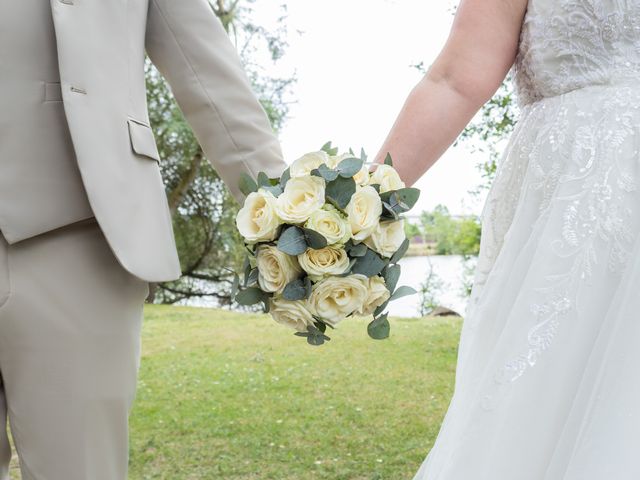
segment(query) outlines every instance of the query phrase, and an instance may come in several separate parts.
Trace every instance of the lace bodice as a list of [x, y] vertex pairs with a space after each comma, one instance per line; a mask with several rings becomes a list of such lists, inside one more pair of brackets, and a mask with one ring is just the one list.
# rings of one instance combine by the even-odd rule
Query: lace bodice
[[525, 105], [549, 96], [554, 96], [593, 85], [604, 85], [636, 79], [640, 82], [640, 0], [530, 0], [528, 10], [523, 24], [519, 51], [514, 68], [517, 91], [520, 104]]

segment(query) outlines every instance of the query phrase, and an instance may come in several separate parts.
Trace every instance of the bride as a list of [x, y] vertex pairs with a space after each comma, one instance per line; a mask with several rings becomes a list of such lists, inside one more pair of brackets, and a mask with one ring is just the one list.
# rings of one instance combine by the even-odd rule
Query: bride
[[428, 73], [410, 94], [378, 157], [380, 162], [389, 151], [406, 183], [413, 183], [439, 158], [483, 104], [491, 97], [513, 64], [521, 116], [497, 171], [482, 213], [482, 237], [477, 271], [460, 338], [454, 395], [437, 438], [414, 480], [632, 480], [640, 477], [640, 224], [640, 0], [463, 0], [458, 10], [450, 38]]

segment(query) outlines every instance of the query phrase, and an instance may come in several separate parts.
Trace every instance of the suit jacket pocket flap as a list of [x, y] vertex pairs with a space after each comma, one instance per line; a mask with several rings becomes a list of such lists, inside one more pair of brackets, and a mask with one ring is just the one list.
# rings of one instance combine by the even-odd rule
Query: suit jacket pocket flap
[[154, 136], [150, 127], [143, 123], [132, 119], [128, 119], [129, 133], [133, 150], [136, 154], [148, 157], [160, 162], [160, 158]]

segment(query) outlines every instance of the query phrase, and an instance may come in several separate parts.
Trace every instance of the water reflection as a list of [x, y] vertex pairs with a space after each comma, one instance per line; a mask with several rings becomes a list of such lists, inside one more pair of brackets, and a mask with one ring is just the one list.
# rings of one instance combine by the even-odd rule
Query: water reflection
[[[463, 292], [464, 276], [463, 257], [458, 255], [435, 255], [431, 256], [405, 257], [399, 262], [402, 268], [399, 285], [407, 285], [419, 290], [421, 285], [425, 280], [431, 268], [443, 283], [441, 290], [436, 293], [438, 304], [456, 311], [462, 315], [466, 306], [467, 298]], [[420, 300], [419, 295], [412, 295], [390, 303], [389, 311], [391, 316], [410, 317], [420, 316]]]

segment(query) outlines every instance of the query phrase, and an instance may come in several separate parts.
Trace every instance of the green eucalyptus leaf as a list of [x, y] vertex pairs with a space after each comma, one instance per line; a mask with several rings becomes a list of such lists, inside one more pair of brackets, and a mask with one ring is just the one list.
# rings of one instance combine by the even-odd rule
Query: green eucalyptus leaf
[[377, 317], [384, 312], [384, 311], [387, 307], [389, 303], [389, 300], [388, 300], [383, 303], [383, 304], [376, 308], [376, 309], [373, 314], [374, 317]]
[[380, 273], [386, 265], [386, 263], [377, 253], [370, 249], [367, 249], [365, 255], [356, 259], [356, 263], [352, 269], [351, 273], [364, 275], [367, 277], [372, 277]]
[[391, 264], [397, 264], [403, 256], [407, 253], [410, 243], [409, 239], [405, 239], [398, 250], [397, 250], [391, 258], [390, 261]]
[[285, 300], [294, 301], [303, 300], [309, 297], [310, 293], [310, 281], [308, 277], [304, 279], [297, 279], [292, 281], [286, 285], [283, 291], [282, 295]]
[[366, 253], [368, 248], [367, 247], [364, 243], [359, 243], [361, 244], [356, 244], [349, 247], [348, 250], [348, 254], [352, 257], [363, 257]]
[[411, 287], [407, 286], [401, 286], [392, 294], [389, 300], [389, 301], [393, 301], [406, 296], [413, 295], [417, 293], [415, 289]]
[[249, 306], [254, 305], [264, 300], [268, 295], [257, 287], [249, 287], [238, 292], [235, 297], [235, 301], [240, 305], [245, 306]]
[[290, 179], [291, 177], [290, 172], [290, 168], [287, 168], [283, 173], [280, 178], [280, 187], [284, 190], [285, 187], [287, 183]]
[[257, 268], [252, 268], [254, 269], [251, 269], [249, 274], [246, 278], [245, 276], [245, 281], [244, 285], [245, 287], [253, 285], [257, 283], [259, 275], [259, 272]]
[[251, 262], [249, 256], [246, 256], [243, 265], [244, 278], [243, 283], [245, 287], [247, 286], [247, 282], [252, 270], [252, 267]]
[[283, 192], [282, 186], [278, 185], [273, 186], [269, 185], [271, 186], [262, 186], [261, 188], [269, 192], [275, 197], [276, 197], [280, 196]]
[[305, 277], [304, 281], [305, 291], [306, 289], [306, 294], [305, 298], [309, 298], [311, 296], [312, 290], [313, 285], [310, 278], [309, 277]]
[[420, 190], [413, 188], [405, 188], [394, 191], [388, 192], [381, 195], [383, 201], [387, 201], [389, 203], [392, 210], [397, 213], [403, 213], [409, 211], [417, 202], [420, 196]]
[[234, 298], [237, 294], [239, 290], [240, 280], [240, 278], [238, 274], [234, 272], [233, 277], [233, 279], [231, 291], [231, 297]]
[[290, 226], [283, 231], [277, 243], [277, 248], [284, 253], [294, 256], [300, 255], [306, 251], [307, 245], [305, 234], [301, 228], [294, 226]]
[[388, 203], [384, 202], [383, 203], [383, 208], [382, 219], [387, 219], [396, 221], [400, 219], [400, 215], [392, 209], [392, 208]]
[[330, 141], [326, 143], [321, 147], [321, 150], [326, 152], [328, 155], [332, 156], [337, 155], [338, 151], [338, 148], [333, 148], [332, 146], [332, 142]]
[[326, 188], [326, 196], [341, 209], [344, 209], [349, 203], [353, 195], [356, 191], [356, 184], [353, 178], [345, 178], [340, 176], [333, 181], [327, 183]]
[[246, 196], [247, 196], [251, 193], [258, 191], [258, 186], [255, 180], [250, 176], [246, 173], [243, 172], [240, 177], [239, 186], [240, 191]]
[[307, 246], [315, 250], [321, 249], [326, 247], [328, 243], [326, 238], [321, 234], [313, 230], [306, 228], [302, 228]]
[[321, 330], [314, 326], [309, 326], [307, 332], [296, 332], [295, 335], [306, 338], [308, 344], [315, 346], [319, 346], [330, 340], [330, 338], [324, 334]]
[[325, 164], [321, 164], [317, 169], [312, 170], [311, 175], [318, 176], [324, 179], [328, 182], [335, 180], [339, 176], [339, 172], [331, 169]]
[[320, 332], [325, 333], [327, 329], [327, 324], [323, 323], [325, 322], [317, 321], [315, 324], [316, 327]]
[[259, 172], [258, 176], [257, 177], [257, 183], [258, 187], [267, 187], [271, 186], [271, 182], [268, 176], [263, 172]]
[[386, 158], [385, 156], [384, 164], [391, 166], [393, 166], [393, 162], [390, 153], [387, 153]]
[[355, 175], [360, 171], [363, 165], [363, 160], [356, 158], [347, 158], [338, 163], [337, 170], [340, 176], [347, 178], [353, 177]]
[[385, 281], [386, 286], [390, 293], [394, 292], [400, 277], [401, 271], [401, 267], [397, 264], [387, 266], [382, 272], [382, 275]]
[[390, 333], [390, 325], [388, 319], [388, 315], [384, 314], [376, 318], [368, 325], [367, 330], [370, 337], [377, 340], [380, 340], [388, 338]]

